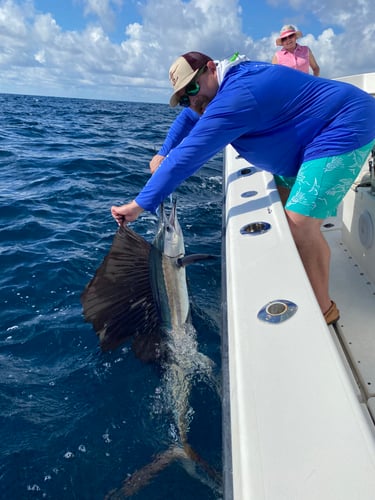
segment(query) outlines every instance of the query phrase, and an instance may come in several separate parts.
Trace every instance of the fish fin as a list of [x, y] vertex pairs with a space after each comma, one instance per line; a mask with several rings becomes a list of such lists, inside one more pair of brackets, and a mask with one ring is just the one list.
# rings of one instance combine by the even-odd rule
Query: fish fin
[[218, 471], [213, 467], [205, 460], [191, 447], [189, 443], [185, 442], [184, 445], [184, 450], [188, 458], [189, 458], [194, 462], [199, 465], [214, 482], [220, 487], [222, 486], [222, 478]]
[[153, 461], [135, 472], [125, 480], [120, 488], [111, 491], [105, 496], [105, 500], [118, 500], [124, 498], [130, 497], [137, 493], [139, 490], [148, 485], [157, 474], [164, 469], [176, 459], [186, 458], [186, 452], [181, 448], [176, 446], [172, 446], [165, 451], [157, 455]]
[[222, 486], [222, 479], [220, 474], [212, 467], [186, 442], [183, 447], [175, 446], [170, 447], [165, 451], [156, 455], [153, 461], [135, 472], [125, 480], [120, 488], [111, 491], [106, 495], [105, 500], [118, 500], [133, 496], [152, 481], [156, 475], [176, 460], [180, 460], [183, 462], [189, 461], [198, 465], [207, 475], [213, 481], [204, 483], [216, 490], [221, 490]]
[[152, 292], [149, 276], [149, 257], [151, 246], [146, 240], [126, 226], [120, 228], [115, 235], [109, 252], [81, 295], [84, 317], [87, 322], [91, 322], [100, 340], [101, 349], [105, 351], [114, 349], [131, 336], [155, 331], [159, 324], [159, 318]]
[[145, 334], [139, 334], [135, 335], [132, 344], [132, 349], [136, 357], [142, 361], [146, 363], [160, 361], [163, 356], [161, 338], [161, 333], [159, 328], [156, 328], [155, 331], [150, 331]]
[[219, 258], [219, 257], [214, 255], [208, 254], [192, 254], [190, 255], [185, 255], [184, 257], [177, 259], [177, 265], [180, 267], [185, 267], [188, 265], [198, 262], [208, 260], [215, 260]]

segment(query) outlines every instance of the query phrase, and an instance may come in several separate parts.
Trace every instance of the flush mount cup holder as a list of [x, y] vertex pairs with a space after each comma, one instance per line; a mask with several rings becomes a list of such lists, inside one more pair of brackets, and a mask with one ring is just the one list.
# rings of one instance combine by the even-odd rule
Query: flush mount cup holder
[[290, 318], [294, 315], [298, 308], [296, 304], [288, 300], [278, 299], [279, 300], [274, 300], [268, 303], [259, 311], [257, 316], [259, 320], [264, 321], [270, 323], [280, 323]]
[[251, 235], [253, 236], [263, 234], [270, 230], [272, 225], [267, 222], [261, 221], [257, 222], [255, 222], [247, 224], [240, 229], [240, 233], [244, 235]]
[[257, 170], [253, 167], [251, 167], [247, 166], [242, 168], [237, 172], [239, 178], [240, 177], [241, 177], [253, 175], [256, 171]]

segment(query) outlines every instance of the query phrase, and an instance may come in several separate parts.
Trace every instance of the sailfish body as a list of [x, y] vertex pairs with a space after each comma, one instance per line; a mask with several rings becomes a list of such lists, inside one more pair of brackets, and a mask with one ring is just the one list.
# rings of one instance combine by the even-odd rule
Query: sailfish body
[[161, 325], [164, 330], [171, 330], [178, 328], [186, 323], [190, 321], [190, 309], [186, 278], [186, 271], [183, 262], [185, 251], [183, 234], [177, 217], [176, 206], [175, 202], [168, 218], [163, 205], [160, 207], [159, 224], [150, 254], [151, 278], [151, 284], [152, 290], [160, 316]]

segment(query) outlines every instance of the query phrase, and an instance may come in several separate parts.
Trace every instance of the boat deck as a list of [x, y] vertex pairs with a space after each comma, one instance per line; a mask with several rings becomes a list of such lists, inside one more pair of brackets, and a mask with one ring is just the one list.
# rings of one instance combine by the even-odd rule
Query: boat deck
[[[370, 273], [375, 271], [375, 260], [372, 255], [375, 249], [375, 242], [371, 249], [366, 249], [354, 240], [354, 248], [352, 237], [349, 244], [352, 248], [348, 247], [345, 242], [347, 231], [344, 224], [329, 221], [334, 224], [332, 228], [323, 231], [331, 249], [331, 294], [340, 310], [340, 319], [336, 326], [331, 328], [331, 332], [339, 340], [339, 345], [352, 372], [357, 387], [359, 400], [368, 407], [373, 419], [375, 420], [375, 306], [375, 283]], [[375, 221], [375, 197], [369, 194], [369, 189], [360, 189], [356, 191], [352, 191], [348, 196], [360, 204], [357, 218], [350, 218], [351, 232], [360, 237], [359, 231], [365, 231], [366, 226], [359, 224], [359, 217], [363, 214], [369, 213]], [[373, 229], [369, 224], [369, 237], [374, 238]], [[367, 268], [370, 259], [373, 263], [372, 270]]]

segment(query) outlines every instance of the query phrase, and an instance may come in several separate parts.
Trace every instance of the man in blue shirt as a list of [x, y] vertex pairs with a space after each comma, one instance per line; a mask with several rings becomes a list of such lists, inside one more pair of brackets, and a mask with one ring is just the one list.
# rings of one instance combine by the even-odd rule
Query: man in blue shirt
[[118, 224], [134, 221], [143, 210], [155, 211], [159, 204], [187, 178], [227, 145], [231, 144], [239, 154], [257, 167], [275, 174], [279, 183], [291, 191], [284, 207], [292, 234], [320, 306], [328, 324], [338, 321], [339, 313], [328, 292], [330, 250], [320, 230], [322, 219], [335, 214], [337, 207], [355, 179], [373, 146], [375, 137], [375, 100], [366, 93], [351, 85], [308, 75], [283, 66], [250, 61], [244, 56], [236, 56], [220, 62], [213, 61], [209, 56], [196, 52], [190, 52], [179, 57], [171, 67], [169, 75], [174, 91], [170, 101], [171, 106], [180, 105], [191, 108], [201, 116], [184, 138], [167, 156], [132, 203], [110, 209]]

